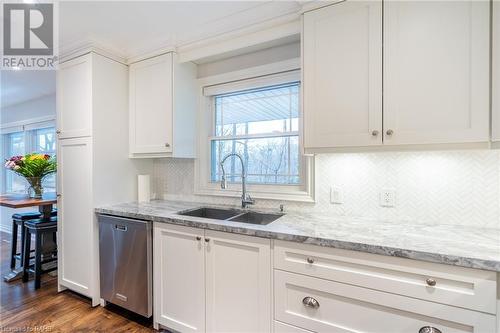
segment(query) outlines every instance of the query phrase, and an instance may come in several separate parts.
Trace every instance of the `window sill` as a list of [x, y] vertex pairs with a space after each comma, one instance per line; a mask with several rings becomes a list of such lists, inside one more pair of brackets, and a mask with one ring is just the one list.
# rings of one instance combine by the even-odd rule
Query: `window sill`
[[[247, 191], [253, 199], [257, 199], [298, 202], [311, 203], [315, 203], [314, 194], [307, 191], [299, 190], [284, 191], [271, 186], [269, 189], [262, 189], [262, 185], [259, 189], [254, 189], [250, 186], [247, 186]], [[215, 186], [211, 186], [195, 188], [194, 195], [226, 197], [241, 198], [241, 184], [228, 184], [228, 189], [223, 190]]]

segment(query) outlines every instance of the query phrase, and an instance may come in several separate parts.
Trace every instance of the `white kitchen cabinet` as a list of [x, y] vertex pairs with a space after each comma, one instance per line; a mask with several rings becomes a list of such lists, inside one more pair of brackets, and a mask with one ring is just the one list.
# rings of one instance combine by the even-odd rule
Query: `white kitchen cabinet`
[[355, 1], [347, 1], [304, 14], [303, 39], [303, 65], [304, 123], [305, 149], [335, 147], [382, 145], [382, 1], [359, 2]]
[[270, 240], [260, 238], [206, 230], [205, 234], [206, 244], [206, 320], [207, 332], [271, 332], [271, 267]]
[[389, 293], [385, 293], [366, 288], [361, 288], [355, 285], [341, 283], [278, 270], [274, 270], [275, 320], [316, 332], [409, 332], [420, 333], [424, 327], [433, 327], [444, 333], [463, 333], [467, 332], [484, 333], [495, 332], [496, 316], [457, 307], [446, 306], [438, 303], [427, 302]]
[[489, 81], [490, 23], [489, 1], [391, 1], [384, 3], [383, 10], [381, 2], [344, 1], [305, 13], [303, 21], [303, 80], [304, 148], [306, 153], [326, 152], [347, 147], [444, 144], [484, 143], [489, 142]]
[[127, 66], [93, 52], [91, 52], [61, 64], [58, 74], [57, 97], [59, 101], [57, 108], [57, 128], [61, 131], [58, 136], [58, 215], [59, 291], [67, 288], [91, 298], [94, 306], [98, 305], [100, 300], [98, 257], [98, 231], [94, 208], [98, 206], [135, 200], [137, 191], [135, 181], [137, 174], [150, 173], [153, 166], [145, 161], [131, 160], [128, 156], [128, 147], [126, 143], [128, 138], [128, 102], [128, 75]]
[[171, 225], [167, 228], [155, 228], [154, 237], [154, 301], [155, 321], [164, 326], [180, 332], [205, 332], [205, 243], [203, 239], [204, 233], [203, 229], [198, 229]]
[[92, 131], [92, 54], [85, 55], [60, 64], [57, 74], [57, 130], [59, 138], [65, 138], [90, 136]]
[[492, 44], [492, 108], [492, 141], [500, 142], [500, 2], [496, 0], [493, 3], [493, 12], [492, 19], [493, 17]]
[[92, 296], [96, 281], [92, 277], [96, 275], [95, 269], [97, 257], [91, 252], [96, 250], [88, 244], [94, 244], [94, 237], [98, 228], [93, 212], [92, 191], [92, 141], [90, 137], [59, 140], [57, 157], [58, 161], [58, 193], [62, 194], [58, 201], [58, 222], [59, 269], [58, 274], [59, 284], [85, 295]]
[[490, 43], [489, 24], [490, 20], [489, 1], [390, 1], [384, 4], [384, 144], [392, 145], [407, 144], [435, 144], [481, 142], [489, 142], [489, 61]]
[[196, 113], [197, 101], [196, 66], [191, 63], [179, 64], [175, 53], [170, 52], [165, 54], [130, 64], [129, 81], [129, 133], [129, 152], [131, 157], [194, 157], [194, 147], [196, 131]]
[[271, 332], [271, 265], [270, 240], [240, 235], [159, 223], [155, 223], [154, 232], [154, 306], [155, 310], [154, 323], [182, 332]]

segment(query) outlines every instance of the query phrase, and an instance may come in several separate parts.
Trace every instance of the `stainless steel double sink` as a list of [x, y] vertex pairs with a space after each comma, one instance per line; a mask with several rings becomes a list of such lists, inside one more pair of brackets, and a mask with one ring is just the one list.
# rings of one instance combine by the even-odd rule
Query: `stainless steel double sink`
[[285, 214], [273, 213], [264, 213], [252, 211], [248, 211], [235, 209], [226, 209], [206, 207], [201, 207], [177, 213], [179, 215], [197, 217], [211, 219], [221, 220], [245, 223], [262, 225], [266, 225], [274, 221]]

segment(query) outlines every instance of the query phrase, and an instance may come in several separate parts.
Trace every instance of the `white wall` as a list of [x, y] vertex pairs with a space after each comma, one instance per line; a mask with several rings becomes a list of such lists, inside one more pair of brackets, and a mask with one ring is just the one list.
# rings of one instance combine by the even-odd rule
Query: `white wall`
[[55, 116], [56, 104], [56, 99], [55, 94], [45, 96], [18, 104], [0, 108], [0, 127], [5, 124], [35, 118], [49, 116]]
[[[55, 94], [45, 96], [3, 108], [0, 108], [0, 127], [12, 122], [25, 121], [30, 119], [51, 116], [55, 118], [56, 110], [56, 99]], [[37, 207], [34, 207], [22, 209], [12, 209], [4, 207], [0, 207], [0, 215], [1, 219], [0, 224], [0, 230], [10, 232], [11, 230], [11, 217], [14, 212], [16, 213], [30, 211], [37, 211]], [[3, 159], [1, 167], [3, 168]]]
[[300, 57], [300, 43], [296, 42], [258, 51], [229, 58], [208, 63], [198, 65], [197, 72], [198, 78], [206, 77], [228, 72], [249, 68]]

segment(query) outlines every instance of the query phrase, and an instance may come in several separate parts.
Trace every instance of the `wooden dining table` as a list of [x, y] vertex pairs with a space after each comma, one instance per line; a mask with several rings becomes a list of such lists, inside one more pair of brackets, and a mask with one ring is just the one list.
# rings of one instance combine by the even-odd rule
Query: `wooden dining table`
[[[47, 193], [40, 199], [29, 198], [26, 194], [10, 194], [0, 195], [0, 206], [12, 208], [16, 209], [30, 207], [38, 207], [38, 211], [42, 214], [41, 219], [50, 219], [53, 208], [53, 205], [57, 203], [57, 198], [55, 193]], [[23, 269], [22, 266], [13, 269], [10, 273], [4, 276], [4, 280], [8, 282], [18, 279], [22, 276]]]

